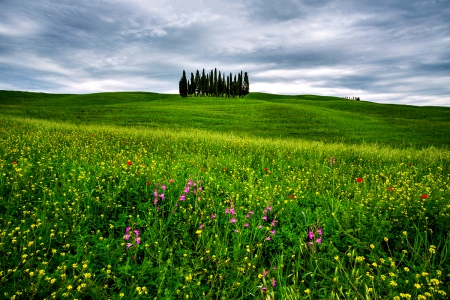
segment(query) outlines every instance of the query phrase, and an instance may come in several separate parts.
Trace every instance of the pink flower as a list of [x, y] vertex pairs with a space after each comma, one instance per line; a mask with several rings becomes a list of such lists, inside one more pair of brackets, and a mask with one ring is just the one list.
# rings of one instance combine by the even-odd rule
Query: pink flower
[[309, 231], [309, 239], [313, 239], [314, 237], [314, 235], [312, 231]]
[[230, 213], [230, 209], [228, 208], [225, 209], [225, 214], [226, 214]]
[[239, 233], [239, 230], [235, 229], [237, 230], [234, 230], [235, 233]]
[[258, 228], [261, 229], [262, 227], [262, 225], [259, 225]]
[[173, 179], [169, 179], [169, 183], [173, 183], [175, 181]]
[[269, 235], [266, 239], [268, 241], [272, 240], [271, 239]]
[[248, 228], [249, 228], [249, 223], [246, 223], [244, 226]]
[[266, 292], [267, 288], [268, 287], [262, 287], [261, 291], [262, 289], [262, 292]]
[[210, 218], [213, 219], [215, 218], [215, 215], [213, 214], [211, 214]]
[[130, 243], [127, 243], [126, 246], [126, 250], [127, 250], [134, 244]]
[[266, 222], [267, 220], [267, 216], [266, 215], [261, 218], [264, 219]]
[[276, 232], [275, 231], [275, 230], [272, 230], [270, 231], [274, 236]]
[[272, 279], [272, 286], [275, 287], [276, 285], [276, 280], [274, 279]]
[[318, 232], [321, 237], [322, 235], [322, 228], [320, 228], [316, 231]]
[[136, 237], [139, 237], [139, 230], [137, 229], [134, 230]]
[[188, 186], [187, 187], [186, 186], [184, 191], [187, 195], [189, 193], [190, 189], [190, 187]]
[[127, 227], [126, 229], [126, 233], [130, 233], [129, 232], [131, 228], [132, 227]]
[[204, 224], [201, 224], [199, 228], [202, 229], [204, 228]]
[[234, 219], [233, 217], [230, 221], [230, 223], [235, 223], [236, 221], [235, 217]]
[[247, 214], [246, 217], [248, 220], [250, 218], [250, 214]]
[[125, 234], [124, 239], [128, 241], [130, 237], [130, 234]]
[[179, 200], [181, 201], [185, 201], [186, 199], [184, 194], [180, 196]]
[[266, 270], [265, 269], [261, 275], [264, 277], [266, 277], [266, 276], [269, 272]]
[[141, 240], [140, 236], [139, 238], [138, 236], [135, 241], [136, 241], [136, 244], [140, 244]]
[[159, 196], [163, 201], [164, 199], [164, 194], [160, 194]]
[[316, 241], [316, 243], [321, 244], [322, 243], [322, 239], [320, 238], [319, 237]]
[[266, 208], [270, 211], [272, 211], [272, 206], [268, 206], [270, 207]]
[[161, 187], [163, 190], [166, 190], [166, 185], [163, 184]]
[[278, 221], [276, 220], [272, 220], [271, 225], [273, 227], [275, 227], [276, 223], [278, 223]]

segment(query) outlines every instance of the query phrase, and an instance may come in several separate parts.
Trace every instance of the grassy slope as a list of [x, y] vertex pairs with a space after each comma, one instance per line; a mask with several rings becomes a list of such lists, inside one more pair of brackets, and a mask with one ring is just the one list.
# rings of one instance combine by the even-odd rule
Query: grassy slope
[[0, 91], [0, 114], [16, 116], [64, 121], [77, 124], [113, 124], [121, 126], [135, 126], [179, 128], [191, 128], [262, 137], [299, 138], [309, 140], [331, 142], [360, 143], [364, 142], [385, 144], [399, 147], [410, 146], [422, 147], [431, 146], [450, 148], [450, 108], [442, 107], [418, 107], [403, 105], [391, 105], [349, 100], [333, 97], [314, 96], [310, 95], [288, 96], [259, 93], [251, 93], [244, 99], [208, 98], [193, 98], [183, 99], [175, 95], [139, 92], [117, 93], [105, 93], [81, 95], [71, 95]]

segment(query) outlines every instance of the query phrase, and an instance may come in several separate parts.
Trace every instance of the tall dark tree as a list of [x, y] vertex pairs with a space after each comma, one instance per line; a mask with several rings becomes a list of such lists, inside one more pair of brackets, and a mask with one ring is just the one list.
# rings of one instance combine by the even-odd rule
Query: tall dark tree
[[243, 96], [247, 95], [249, 92], [249, 80], [248, 73], [246, 72], [244, 73], [243, 84]]
[[179, 85], [179, 92], [181, 97], [187, 97], [187, 83], [186, 74], [184, 70], [183, 69], [183, 74], [180, 80]]
[[214, 85], [213, 92], [214, 96], [217, 97], [218, 93], [218, 81], [217, 68], [215, 68], [214, 70], [213, 87]]
[[196, 87], [196, 83], [195, 78], [193, 73], [191, 71], [190, 84], [190, 88], [188, 93], [192, 95], [193, 94], [195, 93]]
[[223, 94], [226, 93], [227, 86], [227, 82], [225, 76], [225, 74], [223, 74], [223, 78], [222, 83], [223, 84], [222, 91], [222, 96], [223, 98]]
[[207, 81], [206, 78], [205, 70], [203, 69], [201, 80], [202, 84], [201, 82], [202, 89], [201, 90], [201, 94], [203, 97], [206, 92]]
[[201, 88], [201, 80], [199, 70], [197, 69], [195, 77], [195, 93], [197, 97], [199, 93]]
[[220, 70], [218, 74], [217, 89], [217, 96], [221, 96], [222, 88], [222, 81], [221, 74]]
[[237, 86], [238, 90], [238, 96], [241, 97], [242, 97], [242, 70], [238, 75], [238, 88]]

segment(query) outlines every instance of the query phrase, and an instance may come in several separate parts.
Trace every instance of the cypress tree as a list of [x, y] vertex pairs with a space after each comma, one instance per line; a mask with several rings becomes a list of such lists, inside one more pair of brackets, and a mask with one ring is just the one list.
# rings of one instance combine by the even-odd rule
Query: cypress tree
[[196, 88], [196, 84], [194, 76], [194, 75], [191, 71], [191, 76], [190, 80], [191, 86], [189, 91], [189, 95], [190, 93], [191, 95], [195, 93]]
[[219, 71], [218, 75], [217, 88], [217, 96], [221, 96], [222, 86], [221, 72]]
[[213, 70], [210, 71], [209, 80], [209, 94], [211, 97], [214, 92], [214, 77]]
[[249, 80], [248, 73], [246, 72], [244, 73], [243, 84], [243, 96], [247, 95], [249, 92]]
[[187, 97], [187, 82], [185, 70], [183, 70], [183, 74], [180, 80], [179, 85], [179, 92], [181, 97]]
[[195, 77], [195, 93], [197, 97], [200, 91], [201, 83], [200, 85], [201, 81], [199, 71], [198, 69], [197, 69]]
[[206, 92], [206, 77], [204, 67], [203, 70], [201, 80], [202, 83], [201, 84], [202, 88], [201, 93], [203, 97]]

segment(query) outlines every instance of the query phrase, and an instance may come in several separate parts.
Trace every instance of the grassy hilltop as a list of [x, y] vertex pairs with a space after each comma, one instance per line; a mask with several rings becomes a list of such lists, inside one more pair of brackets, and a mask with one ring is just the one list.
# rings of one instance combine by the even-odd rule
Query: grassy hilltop
[[0, 91], [0, 298], [11, 299], [405, 299], [448, 299], [450, 292], [450, 108], [387, 105], [316, 96], [286, 96], [252, 93], [243, 99], [191, 98], [152, 93], [106, 93], [83, 95], [62, 95]]
[[0, 91], [0, 108], [3, 115], [62, 121], [74, 124], [97, 124], [123, 126], [143, 126], [152, 128], [187, 129], [196, 129], [235, 134], [241, 136], [250, 136], [280, 138], [298, 138], [306, 140], [330, 142], [340, 142], [356, 144], [364, 142], [401, 147], [412, 146], [421, 147], [432, 146], [450, 148], [450, 107], [418, 107], [403, 105], [393, 105], [347, 100], [342, 98], [306, 95], [296, 96], [287, 96], [258, 93], [251, 93], [243, 99], [211, 98], [182, 98], [177, 95], [150, 93], [105, 93], [81, 95], [66, 95]]

